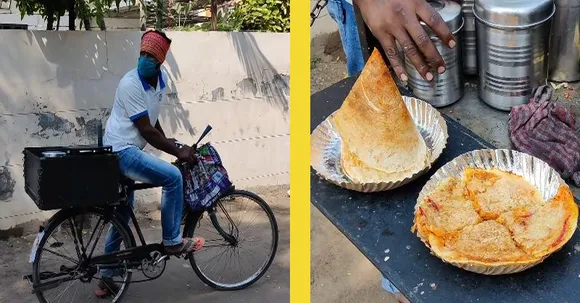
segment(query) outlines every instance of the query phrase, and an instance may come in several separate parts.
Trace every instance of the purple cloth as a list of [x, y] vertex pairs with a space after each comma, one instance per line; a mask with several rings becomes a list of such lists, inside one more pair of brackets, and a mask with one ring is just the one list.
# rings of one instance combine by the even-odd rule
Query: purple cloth
[[535, 89], [528, 104], [517, 106], [511, 109], [509, 121], [509, 136], [516, 150], [521, 151], [541, 159], [546, 162], [557, 171], [566, 179], [570, 178], [576, 186], [580, 186], [580, 140], [575, 131], [575, 118], [573, 113], [562, 105], [555, 103], [551, 101], [553, 90], [548, 86], [541, 86]]

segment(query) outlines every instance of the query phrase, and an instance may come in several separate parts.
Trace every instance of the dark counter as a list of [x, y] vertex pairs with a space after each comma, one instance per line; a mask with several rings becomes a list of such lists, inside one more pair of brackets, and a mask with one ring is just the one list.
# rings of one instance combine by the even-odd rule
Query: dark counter
[[[428, 249], [410, 230], [413, 219], [413, 209], [420, 190], [432, 174], [443, 165], [459, 155], [472, 150], [494, 147], [457, 122], [445, 116], [447, 122], [449, 138], [446, 149], [430, 171], [425, 175], [411, 183], [395, 190], [381, 193], [364, 194], [346, 190], [321, 180], [311, 168], [311, 202], [406, 296], [414, 303], [425, 302], [431, 303], [504, 302], [580, 302], [580, 238], [577, 232], [563, 249], [553, 254], [542, 263], [521, 273], [501, 276], [487, 276], [468, 272], [445, 263], [430, 254]], [[348, 78], [312, 96], [311, 101], [311, 131], [330, 114], [339, 108], [354, 83], [355, 78]]]

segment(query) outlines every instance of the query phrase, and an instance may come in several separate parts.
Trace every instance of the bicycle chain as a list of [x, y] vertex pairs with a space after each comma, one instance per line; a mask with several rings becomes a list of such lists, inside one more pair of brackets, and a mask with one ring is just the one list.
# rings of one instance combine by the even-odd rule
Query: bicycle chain
[[316, 3], [315, 7], [313, 9], [310, 14], [311, 20], [310, 27], [312, 27], [312, 26], [317, 18], [318, 18], [323, 8], [327, 6], [328, 2], [328, 0], [318, 0]]

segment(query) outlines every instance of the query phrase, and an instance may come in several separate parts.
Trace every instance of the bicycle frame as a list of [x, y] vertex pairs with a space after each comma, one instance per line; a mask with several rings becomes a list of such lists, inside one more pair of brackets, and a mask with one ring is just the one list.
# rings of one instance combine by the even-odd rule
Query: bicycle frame
[[[92, 257], [95, 246], [104, 229], [109, 223], [112, 216], [117, 216], [118, 207], [127, 207], [129, 206], [122, 204], [105, 208], [106, 214], [103, 221], [96, 225], [91, 236], [91, 240], [95, 237], [92, 248], [86, 247], [87, 251], [79, 251], [80, 261], [78, 267], [72, 268], [61, 268], [61, 272], [51, 273], [47, 273], [42, 280], [50, 280], [34, 285], [31, 274], [24, 277], [30, 284], [33, 292], [46, 290], [57, 287], [61, 284], [68, 281], [80, 278], [90, 282], [99, 269], [117, 269], [125, 267], [134, 268], [141, 266], [143, 259], [150, 258], [150, 252], [157, 251], [161, 253], [163, 259], [170, 259], [166, 253], [164, 245], [160, 243], [147, 244], [133, 210], [129, 208], [129, 218], [132, 222], [141, 245], [111, 253]], [[218, 221], [213, 210], [206, 210], [194, 212], [187, 211], [184, 215], [184, 220], [191, 216], [188, 220], [195, 222], [207, 211], [215, 228], [224, 238], [229, 244], [236, 243], [236, 238], [223, 230]], [[71, 273], [81, 268], [85, 274], [78, 276], [72, 276]], [[75, 242], [78, 241], [76, 233], [74, 233]], [[128, 226], [127, 227], [128, 232], [133, 233]], [[96, 229], [100, 226], [99, 230]]]
[[[106, 266], [106, 264], [116, 263], [122, 261], [137, 261], [141, 262], [141, 260], [148, 257], [150, 252], [155, 250], [165, 254], [165, 250], [162, 243], [147, 244], [132, 208], [129, 208], [130, 222], [131, 220], [136, 231], [141, 245], [132, 248], [94, 257], [88, 255], [88, 261], [87, 266], [97, 266], [101, 268], [107, 268], [112, 266]], [[111, 210], [116, 212], [116, 207]], [[129, 227], [127, 231], [131, 231]]]
[[[94, 257], [89, 257], [87, 266], [98, 266], [101, 268], [106, 268], [108, 263], [109, 264], [128, 260], [141, 262], [142, 259], [149, 257], [149, 253], [152, 251], [158, 251], [165, 255], [165, 249], [162, 243], [147, 244], [136, 218], [134, 211], [130, 208], [130, 218], [139, 238], [141, 245], [129, 249]], [[189, 216], [191, 222], [198, 222], [199, 219], [206, 211], [209, 216], [212, 224], [217, 231], [229, 245], [237, 245], [237, 238], [223, 229], [219, 222], [217, 217], [215, 214], [215, 206], [208, 209], [194, 212], [186, 211], [183, 219], [187, 219]], [[231, 219], [225, 210], [224, 211], [230, 221]]]
[[[82, 252], [76, 247], [77, 253], [80, 261], [77, 267], [73, 268], [61, 268], [61, 272], [57, 273], [45, 273], [51, 278], [58, 278], [63, 277], [63, 279], [54, 280], [34, 285], [32, 282], [32, 275], [28, 275], [24, 277], [31, 284], [33, 292], [56, 287], [62, 283], [76, 278], [69, 274], [79, 269], [85, 270], [83, 275], [79, 278], [84, 279], [90, 282], [99, 269], [107, 268], [112, 269], [120, 268], [126, 266], [123, 262], [128, 261], [128, 265], [132, 268], [140, 266], [143, 260], [151, 257], [151, 252], [156, 251], [161, 253], [163, 259], [169, 258], [165, 251], [165, 246], [161, 243], [147, 244], [132, 207], [128, 205], [128, 194], [139, 190], [158, 187], [155, 185], [139, 183], [138, 184], [131, 183], [127, 184], [122, 184], [118, 203], [114, 205], [103, 206], [99, 208], [105, 211], [105, 216], [103, 222], [97, 223], [90, 237], [89, 244], [94, 237], [97, 236], [87, 256], [87, 251], [89, 247], [84, 248], [83, 240], [77, 233], [74, 226], [71, 226], [71, 230], [74, 240], [75, 245], [81, 244]], [[129, 220], [132, 222], [140, 242], [140, 245], [131, 248], [93, 257], [92, 255], [95, 249], [98, 239], [103, 233], [104, 228], [108, 225], [114, 215], [122, 222], [134, 241], [134, 236], [133, 232], [129, 226]], [[182, 222], [198, 222], [203, 213], [207, 212], [214, 227], [223, 238], [230, 245], [237, 245], [237, 237], [225, 231], [221, 226], [215, 214], [215, 208], [218, 204], [213, 206], [203, 210], [192, 212], [185, 207]], [[129, 218], [120, 218], [118, 214], [118, 209], [127, 207]], [[198, 140], [193, 146], [195, 146], [213, 129], [208, 125]], [[228, 220], [232, 220], [224, 209]], [[237, 227], [233, 224], [235, 233], [237, 234]], [[101, 224], [97, 234], [97, 227]], [[231, 191], [236, 189], [232, 186]], [[229, 190], [225, 195], [230, 194]], [[67, 211], [73, 211], [72, 208]]]

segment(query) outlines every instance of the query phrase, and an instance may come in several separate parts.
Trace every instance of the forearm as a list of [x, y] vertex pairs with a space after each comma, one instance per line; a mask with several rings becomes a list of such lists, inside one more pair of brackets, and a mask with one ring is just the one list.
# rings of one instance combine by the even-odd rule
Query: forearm
[[179, 149], [171, 140], [167, 139], [163, 133], [156, 128], [150, 127], [141, 131], [141, 134], [146, 141], [152, 146], [156, 148], [174, 156], [177, 156]]
[[155, 125], [155, 129], [157, 129], [163, 136], [163, 137], [167, 138], [166, 135], [163, 130], [158, 120]]

